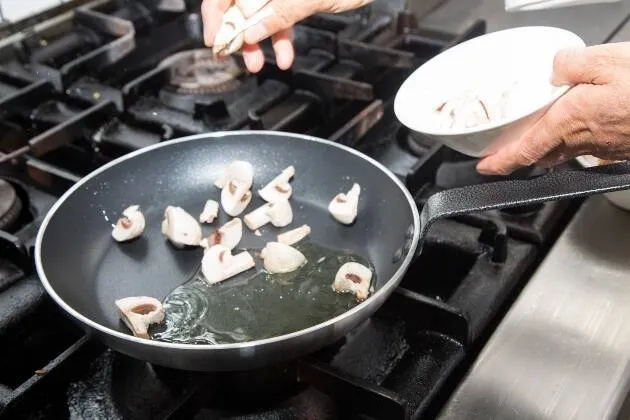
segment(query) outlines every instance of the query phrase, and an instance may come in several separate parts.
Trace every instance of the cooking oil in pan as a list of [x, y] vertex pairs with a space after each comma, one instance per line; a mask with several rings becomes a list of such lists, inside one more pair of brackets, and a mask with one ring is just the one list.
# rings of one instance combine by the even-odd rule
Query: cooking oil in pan
[[[281, 274], [270, 274], [258, 267], [231, 279], [212, 285], [204, 281], [200, 272], [192, 279], [171, 292], [164, 300], [166, 319], [162, 326], [156, 326], [151, 336], [155, 340], [177, 343], [202, 344], [235, 343], [269, 338], [298, 331], [326, 321], [347, 311], [359, 303], [353, 293], [337, 293], [331, 288], [339, 267], [347, 262], [358, 262], [374, 269], [370, 263], [357, 255], [348, 252], [331, 249], [314, 243], [305, 243], [294, 247], [303, 253], [309, 262], [301, 268], [291, 273]], [[253, 255], [260, 250], [248, 250]], [[375, 273], [372, 278], [372, 285], [376, 282]], [[234, 250], [235, 254], [241, 251]]]

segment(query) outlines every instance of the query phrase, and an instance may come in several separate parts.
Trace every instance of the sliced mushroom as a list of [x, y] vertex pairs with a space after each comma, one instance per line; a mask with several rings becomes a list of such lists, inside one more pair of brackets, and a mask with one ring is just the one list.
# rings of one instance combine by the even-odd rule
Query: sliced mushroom
[[277, 235], [277, 242], [282, 243], [288, 245], [292, 245], [302, 240], [311, 233], [311, 229], [309, 225], [306, 224], [299, 227], [289, 231]]
[[261, 251], [260, 256], [264, 261], [264, 268], [270, 273], [287, 273], [295, 271], [307, 263], [307, 259], [301, 252], [289, 245], [277, 242], [269, 242]]
[[341, 223], [346, 224], [352, 224], [357, 216], [359, 196], [361, 191], [359, 184], [354, 183], [351, 189], [346, 194], [342, 193], [339, 194], [330, 202], [328, 207], [329, 211], [334, 218]]
[[116, 241], [121, 242], [128, 241], [140, 236], [144, 231], [146, 223], [144, 216], [140, 211], [138, 205], [131, 205], [122, 212], [122, 216], [118, 220], [112, 231], [112, 236]]
[[249, 252], [244, 251], [236, 255], [232, 255], [230, 249], [223, 245], [214, 245], [205, 252], [201, 265], [202, 273], [206, 280], [210, 283], [217, 283], [230, 278], [255, 267], [255, 261]]
[[114, 301], [119, 310], [121, 318], [126, 325], [133, 333], [137, 337], [149, 339], [148, 328], [151, 324], [156, 324], [162, 322], [165, 316], [163, 307], [160, 301], [151, 297], [142, 296], [138, 297], [128, 297]]
[[249, 162], [238, 160], [236, 160], [231, 162], [225, 167], [222, 176], [214, 183], [218, 188], [223, 189], [226, 185], [228, 181], [233, 180], [238, 181], [246, 185], [246, 190], [250, 189], [253, 182], [253, 166]]
[[274, 203], [283, 200], [288, 200], [292, 194], [292, 187], [289, 182], [295, 173], [295, 169], [293, 166], [289, 166], [281, 172], [281, 174], [276, 177], [264, 187], [258, 191], [261, 198], [269, 203]]
[[230, 180], [222, 190], [221, 195], [221, 205], [224, 211], [229, 215], [233, 217], [239, 216], [245, 209], [252, 199], [252, 194], [248, 187], [245, 183], [235, 180]]
[[359, 263], [353, 262], [349, 262], [342, 265], [336, 274], [333, 286], [334, 291], [345, 293], [348, 292], [354, 293], [359, 300], [363, 300], [368, 297], [372, 276], [372, 271], [367, 267]]
[[165, 211], [161, 229], [162, 233], [177, 247], [190, 246], [198, 246], [202, 237], [202, 230], [197, 220], [180, 207], [168, 206]]
[[267, 203], [256, 209], [244, 216], [244, 221], [248, 228], [254, 231], [267, 224], [267, 223], [271, 223], [276, 227], [284, 227], [290, 224], [293, 220], [293, 214], [291, 206], [288, 200], [285, 199], [274, 203]]
[[245, 17], [240, 9], [237, 5], [232, 5], [223, 15], [223, 20], [215, 37], [213, 49], [213, 54], [217, 56], [226, 56], [234, 53], [242, 48], [244, 41], [244, 37], [243, 28], [246, 21]]
[[222, 245], [231, 250], [235, 248], [242, 239], [242, 232], [243, 230], [241, 218], [234, 218], [216, 231], [211, 234], [207, 239], [203, 239], [200, 244], [202, 247], [207, 248], [217, 245]]
[[202, 212], [199, 217], [199, 222], [204, 223], [212, 223], [218, 215], [219, 205], [218, 201], [212, 200], [208, 200], [205, 204]]

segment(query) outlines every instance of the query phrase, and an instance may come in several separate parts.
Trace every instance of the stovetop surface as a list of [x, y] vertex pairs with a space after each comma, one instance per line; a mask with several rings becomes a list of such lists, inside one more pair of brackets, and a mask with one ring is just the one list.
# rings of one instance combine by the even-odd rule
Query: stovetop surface
[[475, 174], [473, 160], [410, 133], [396, 121], [391, 102], [398, 86], [415, 67], [449, 46], [485, 32], [483, 21], [456, 35], [422, 29], [412, 15], [379, 3], [344, 15], [316, 15], [295, 28], [296, 64], [290, 71], [280, 72], [274, 65], [269, 45], [265, 46], [268, 63], [260, 75], [247, 74], [238, 55], [220, 65], [208, 58], [208, 51], [202, 48], [198, 2], [190, 1], [187, 10], [163, 11], [152, 2], [105, 1], [77, 10], [73, 16], [48, 24], [0, 50], [0, 152], [15, 158], [0, 167], [0, 346], [0, 418], [118, 419], [217, 418], [246, 419], [428, 418], [434, 416], [456, 385], [481, 346], [575, 207], [569, 202], [548, 203], [537, 207], [482, 213], [436, 223], [397, 291], [375, 315], [338, 343], [302, 359], [251, 372], [207, 374], [174, 371], [150, 365], [109, 350], [87, 336], [48, 299], [33, 269], [32, 250], [39, 223], [57, 198], [74, 182], [104, 163], [133, 150], [184, 135], [222, 130], [263, 129], [311, 134], [354, 147], [384, 164], [404, 182], [420, 207], [432, 192], [464, 184], [492, 180]]

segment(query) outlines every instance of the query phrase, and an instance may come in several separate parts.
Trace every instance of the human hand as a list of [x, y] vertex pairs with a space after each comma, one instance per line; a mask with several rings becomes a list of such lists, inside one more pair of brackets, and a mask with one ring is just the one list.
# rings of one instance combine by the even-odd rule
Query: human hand
[[[313, 14], [322, 12], [337, 13], [360, 7], [370, 2], [370, 0], [235, 0], [238, 6], [247, 20], [256, 16], [266, 16], [257, 24], [247, 29], [244, 34], [244, 44], [242, 50], [243, 59], [249, 71], [254, 72], [260, 71], [264, 64], [264, 55], [258, 43], [271, 36], [277, 64], [280, 69], [286, 70], [292, 65], [294, 58], [294, 51], [292, 41], [292, 28], [295, 23]], [[232, 0], [203, 0], [201, 12], [204, 28], [204, 42], [209, 48], [214, 45], [215, 37], [221, 26], [224, 12], [232, 5]], [[265, 6], [260, 8], [266, 2]]]
[[562, 51], [558, 53], [554, 61], [553, 84], [559, 86], [568, 84], [575, 85], [556, 101], [538, 121], [520, 138], [481, 160], [476, 167], [481, 174], [508, 174], [519, 168], [536, 164], [545, 167], [554, 166], [581, 155], [590, 155], [607, 160], [627, 160], [630, 156], [630, 84], [630, 41]]

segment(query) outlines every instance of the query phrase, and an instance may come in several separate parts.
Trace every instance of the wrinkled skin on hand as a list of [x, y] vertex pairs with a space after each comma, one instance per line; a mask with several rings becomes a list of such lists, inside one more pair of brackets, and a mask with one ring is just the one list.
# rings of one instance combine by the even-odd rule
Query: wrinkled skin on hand
[[267, 38], [271, 37], [278, 67], [285, 70], [292, 66], [294, 58], [294, 50], [292, 42], [292, 28], [294, 24], [311, 15], [322, 12], [335, 13], [346, 11], [368, 4], [372, 0], [272, 0], [261, 10], [261, 6], [268, 0], [204, 0], [201, 7], [201, 12], [204, 28], [204, 41], [207, 47], [213, 47], [216, 34], [221, 25], [223, 14], [233, 3], [237, 4], [247, 19], [258, 13], [270, 15], [259, 23], [245, 30], [244, 45], [242, 51], [243, 58], [248, 70], [255, 73], [261, 70], [264, 64], [264, 57], [258, 43]]
[[480, 161], [476, 169], [483, 174], [508, 174], [519, 168], [536, 164], [545, 167], [554, 166], [581, 155], [590, 155], [607, 160], [625, 160], [630, 158], [630, 41], [562, 51], [554, 59], [553, 85], [574, 85], [569, 91], [555, 102], [534, 126], [519, 139], [503, 147]]

